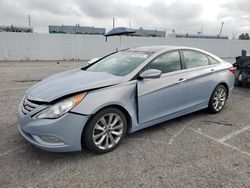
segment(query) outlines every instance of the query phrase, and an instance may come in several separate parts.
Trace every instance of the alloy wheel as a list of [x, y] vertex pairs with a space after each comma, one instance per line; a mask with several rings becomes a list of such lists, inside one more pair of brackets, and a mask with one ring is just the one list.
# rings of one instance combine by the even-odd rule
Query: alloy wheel
[[226, 100], [226, 92], [224, 88], [220, 87], [216, 90], [216, 91], [214, 95], [213, 103], [213, 107], [215, 111], [219, 111], [224, 107]]
[[123, 120], [120, 116], [119, 114], [113, 113], [108, 113], [101, 117], [96, 123], [93, 130], [93, 134], [92, 135], [95, 146], [102, 150], [106, 150], [111, 148], [115, 146], [120, 140], [122, 137], [124, 130], [124, 124]]

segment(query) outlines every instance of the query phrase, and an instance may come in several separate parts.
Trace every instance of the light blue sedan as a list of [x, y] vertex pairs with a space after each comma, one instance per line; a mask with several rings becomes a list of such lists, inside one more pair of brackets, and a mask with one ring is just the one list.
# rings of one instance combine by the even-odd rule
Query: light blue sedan
[[78, 151], [85, 147], [94, 153], [105, 153], [114, 149], [120, 144], [126, 133], [131, 133], [156, 124], [193, 112], [206, 108], [213, 113], [217, 113], [221, 111], [233, 89], [235, 68], [230, 64], [219, 58], [207, 52], [197, 49], [184, 47], [164, 46], [152, 46], [150, 47], [140, 47], [117, 52], [94, 61], [86, 67], [72, 70], [51, 76], [36, 84], [27, 91], [20, 105], [18, 113], [18, 125], [20, 132], [24, 138], [34, 145], [44, 150], [58, 152]]

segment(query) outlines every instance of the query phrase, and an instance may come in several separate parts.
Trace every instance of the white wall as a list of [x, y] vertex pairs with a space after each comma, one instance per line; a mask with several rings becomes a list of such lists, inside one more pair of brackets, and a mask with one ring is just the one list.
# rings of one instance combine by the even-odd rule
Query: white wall
[[[69, 60], [76, 59], [85, 60], [101, 56], [114, 51], [120, 46], [120, 38], [117, 36], [113, 37], [109, 37], [106, 42], [104, 36], [63, 34], [58, 34], [14, 33], [8, 33], [0, 32], [0, 60]], [[196, 47], [211, 52], [220, 57], [226, 58], [235, 57], [241, 54], [241, 50], [245, 49], [250, 53], [250, 41], [228, 40], [204, 39], [187, 39], [165, 38], [143, 37], [132, 37], [122, 36], [122, 48], [152, 45], [174, 45]]]

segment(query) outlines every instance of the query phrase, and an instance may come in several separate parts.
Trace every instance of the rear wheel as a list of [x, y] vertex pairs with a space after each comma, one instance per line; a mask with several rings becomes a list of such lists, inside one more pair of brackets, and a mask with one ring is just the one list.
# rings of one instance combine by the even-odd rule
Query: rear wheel
[[94, 116], [86, 126], [83, 135], [83, 143], [86, 148], [95, 153], [106, 153], [115, 149], [120, 143], [124, 137], [126, 133], [127, 127], [127, 123], [125, 115], [118, 109], [116, 108], [107, 108], [105, 109], [100, 111], [96, 114]]
[[243, 80], [242, 75], [240, 72], [236, 77], [235, 81], [235, 85], [238, 86], [242, 86], [243, 84]]
[[211, 97], [209, 102], [209, 106], [208, 108], [211, 113], [219, 113], [224, 107], [226, 103], [227, 97], [227, 93], [228, 95], [227, 89], [222, 85], [218, 85], [214, 90]]

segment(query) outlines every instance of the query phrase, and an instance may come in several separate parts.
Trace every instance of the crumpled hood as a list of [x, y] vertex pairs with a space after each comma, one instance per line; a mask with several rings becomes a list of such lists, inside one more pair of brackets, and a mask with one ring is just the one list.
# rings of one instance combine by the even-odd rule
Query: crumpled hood
[[108, 86], [120, 83], [122, 82], [122, 77], [112, 75], [107, 73], [101, 72], [94, 72], [86, 71], [79, 69], [75, 69], [68, 71], [51, 76], [39, 82], [30, 88], [27, 92], [27, 97], [32, 100], [47, 102], [50, 102], [63, 96], [77, 92]]

